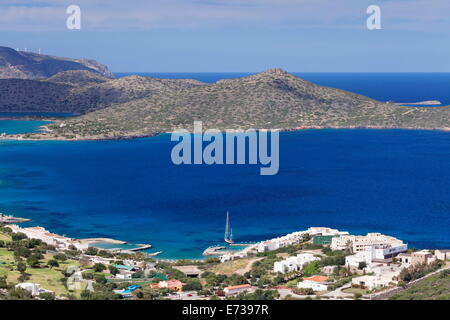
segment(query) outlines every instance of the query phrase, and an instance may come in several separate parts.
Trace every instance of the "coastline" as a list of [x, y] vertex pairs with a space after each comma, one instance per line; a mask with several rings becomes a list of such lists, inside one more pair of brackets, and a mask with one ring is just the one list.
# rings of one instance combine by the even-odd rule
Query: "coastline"
[[[153, 137], [163, 134], [171, 134], [175, 131], [157, 131], [149, 133], [141, 133], [106, 136], [81, 136], [73, 133], [73, 137], [67, 137], [53, 133], [53, 130], [49, 129], [48, 124], [37, 127], [41, 130], [33, 133], [7, 134], [0, 135], [0, 140], [9, 141], [109, 141], [130, 140]], [[349, 125], [330, 126], [310, 125], [301, 125], [301, 126], [286, 128], [260, 128], [255, 130], [272, 130], [280, 132], [289, 132], [306, 130], [347, 129], [354, 129], [381, 130], [385, 129], [412, 130], [435, 131], [450, 131], [450, 127], [399, 127], [371, 125], [367, 126]], [[428, 105], [435, 107], [450, 107], [442, 104], [440, 100], [425, 100], [427, 101], [407, 102], [383, 102], [386, 104], [394, 104], [400, 107], [404, 107], [414, 109]], [[53, 117], [36, 116], [16, 117], [13, 116], [2, 118], [0, 113], [0, 120], [26, 120], [31, 121], [35, 120], [46, 121], [50, 121], [53, 123], [59, 123], [62, 128], [66, 119], [57, 116]], [[80, 114], [73, 114], [76, 118]], [[242, 129], [228, 129], [235, 131]]]
[[117, 244], [122, 245], [127, 243], [126, 241], [118, 240], [110, 238], [87, 238], [83, 239], [77, 239], [80, 241], [89, 245], [93, 245], [91, 244], [102, 242], [100, 243]]
[[[42, 133], [36, 134], [17, 134], [0, 136], [0, 141], [70, 141], [74, 142], [81, 141], [112, 141], [131, 140], [155, 137], [164, 134], [173, 134], [172, 130], [167, 132], [157, 132], [148, 134], [124, 136], [104, 137], [87, 137], [67, 138], [60, 136], [55, 136], [49, 137]], [[360, 130], [399, 130], [422, 131], [438, 131], [445, 132], [450, 131], [450, 127], [436, 128], [399, 127], [375, 126], [298, 126], [300, 127], [288, 128], [260, 129], [256, 130], [273, 130], [279, 132], [292, 132], [308, 130], [326, 130], [330, 129], [339, 130], [339, 129], [346, 130], [353, 130], [351, 129]]]

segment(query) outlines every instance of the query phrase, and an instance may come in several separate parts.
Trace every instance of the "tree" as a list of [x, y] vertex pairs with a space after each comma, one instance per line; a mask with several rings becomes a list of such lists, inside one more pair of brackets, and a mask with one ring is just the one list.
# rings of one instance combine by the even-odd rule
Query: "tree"
[[107, 280], [105, 276], [103, 275], [95, 275], [95, 277], [94, 278], [97, 283], [102, 284], [106, 284], [107, 282]]
[[51, 268], [55, 267], [59, 267], [59, 264], [57, 260], [53, 259], [52, 259], [48, 261], [47, 265]]
[[7, 278], [6, 276], [2, 276], [1, 278], [0, 276], [0, 289], [6, 289], [8, 287], [7, 282]]
[[44, 300], [55, 300], [55, 296], [54, 293], [44, 292], [46, 293], [41, 293], [39, 294], [39, 298], [43, 299]]
[[361, 293], [357, 292], [355, 293], [354, 294], [354, 299], [357, 300], [361, 299], [362, 295]]
[[98, 251], [97, 249], [93, 247], [89, 247], [86, 251], [86, 254], [89, 255], [95, 255], [99, 252]]
[[199, 280], [197, 279], [191, 279], [187, 281], [187, 282], [183, 287], [183, 291], [197, 291], [202, 290], [202, 286]]
[[305, 242], [310, 241], [311, 239], [311, 235], [308, 233], [304, 233], [302, 236], [302, 241]]
[[367, 263], [365, 261], [361, 261], [360, 263], [359, 261], [358, 268], [360, 270], [362, 270], [367, 267]]
[[27, 258], [27, 263], [31, 268], [35, 268], [39, 267], [40, 261], [35, 257], [37, 256], [29, 256], [31, 257]]
[[234, 273], [226, 280], [227, 284], [232, 286], [235, 285], [246, 284], [247, 282], [245, 277], [241, 275]]
[[13, 241], [19, 241], [27, 238], [27, 236], [23, 233], [19, 232], [17, 233], [13, 233], [11, 236]]
[[320, 262], [318, 261], [313, 261], [307, 264], [303, 267], [303, 271], [304, 275], [308, 277], [311, 276], [320, 272]]
[[25, 282], [30, 279], [29, 275], [26, 273], [20, 273], [22, 274], [18, 277], [18, 281], [21, 282]]
[[31, 250], [25, 247], [19, 246], [21, 247], [16, 247], [14, 251], [15, 256], [28, 258], [29, 257], [31, 256], [32, 252]]
[[20, 261], [17, 265], [17, 269], [20, 273], [24, 273], [25, 272], [27, 268], [26, 264], [22, 261]]
[[91, 299], [92, 295], [92, 293], [88, 290], [84, 290], [80, 293], [80, 297], [85, 300], [87, 300]]
[[104, 264], [100, 263], [96, 263], [93, 267], [94, 271], [97, 272], [102, 272], [102, 271], [106, 270], [106, 266]]
[[112, 265], [109, 265], [108, 268], [111, 274], [115, 276], [116, 275], [119, 273], [119, 269]]
[[297, 288], [292, 291], [295, 293], [301, 295], [312, 295], [314, 294], [314, 290], [311, 288]]
[[54, 259], [60, 261], [65, 261], [67, 260], [67, 256], [66, 255], [62, 253], [57, 253], [59, 254], [54, 255]]
[[11, 287], [8, 291], [9, 296], [14, 299], [16, 300], [20, 300], [31, 299], [32, 297], [31, 293], [27, 290], [20, 288]]

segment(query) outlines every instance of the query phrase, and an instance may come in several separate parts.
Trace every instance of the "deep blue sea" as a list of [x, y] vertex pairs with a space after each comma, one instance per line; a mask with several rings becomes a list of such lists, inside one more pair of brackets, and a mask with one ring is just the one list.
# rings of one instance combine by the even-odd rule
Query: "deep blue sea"
[[[449, 228], [450, 222], [450, 132], [393, 130], [306, 130], [294, 132], [280, 134], [280, 173], [274, 176], [259, 176], [259, 166], [235, 165], [208, 165], [174, 166], [170, 159], [171, 148], [176, 143], [170, 141], [170, 135], [127, 141], [55, 142], [0, 142], [0, 211], [33, 219], [32, 225], [41, 225], [54, 232], [75, 237], [111, 237], [135, 243], [152, 243], [155, 251], [164, 251], [161, 258], [200, 258], [205, 247], [222, 243], [226, 210], [230, 212], [235, 241], [258, 241], [314, 226], [328, 226], [355, 233], [380, 232], [399, 237], [417, 248], [450, 248]], [[450, 74], [424, 74], [421, 82], [419, 74], [343, 74], [339, 82], [339, 74], [306, 74], [308, 80], [368, 95], [379, 99], [406, 102], [436, 99], [450, 104]], [[220, 75], [185, 75], [182, 76], [211, 82]], [[425, 88], [435, 82], [441, 90]]]

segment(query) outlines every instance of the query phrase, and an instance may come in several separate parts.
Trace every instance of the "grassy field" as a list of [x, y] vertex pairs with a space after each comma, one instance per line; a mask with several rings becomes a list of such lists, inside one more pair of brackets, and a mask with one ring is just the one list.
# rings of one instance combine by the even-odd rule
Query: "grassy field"
[[[60, 262], [60, 266], [51, 269], [49, 268], [32, 268], [28, 267], [26, 271], [30, 276], [30, 280], [26, 281], [40, 284], [42, 288], [53, 291], [58, 295], [69, 294], [73, 294], [79, 296], [81, 290], [72, 292], [69, 292], [62, 281], [63, 277], [61, 271], [65, 269], [69, 266], [75, 266], [79, 267], [78, 261], [72, 260], [68, 260], [64, 262]], [[7, 250], [3, 248], [0, 248], [0, 263], [0, 272], [0, 276], [7, 275], [7, 281], [11, 283], [17, 283], [20, 272], [17, 271], [16, 264], [14, 258], [13, 252]], [[45, 257], [42, 261], [41, 265], [46, 265], [48, 261], [53, 256], [49, 255], [45, 255]]]
[[368, 293], [368, 291], [364, 289], [356, 288], [350, 288], [342, 290], [344, 293], [355, 294], [361, 294], [363, 295]]
[[435, 275], [429, 277], [415, 284], [410, 288], [390, 298], [392, 300], [450, 300], [450, 271], [446, 270]]
[[7, 241], [11, 241], [11, 237], [8, 235], [1, 233], [0, 234], [0, 240]]
[[212, 267], [209, 271], [213, 272], [217, 274], [222, 274], [230, 276], [231, 275], [237, 271], [241, 269], [246, 269], [246, 268], [249, 264], [253, 263], [254, 259], [236, 259], [238, 260], [234, 260], [219, 264]]

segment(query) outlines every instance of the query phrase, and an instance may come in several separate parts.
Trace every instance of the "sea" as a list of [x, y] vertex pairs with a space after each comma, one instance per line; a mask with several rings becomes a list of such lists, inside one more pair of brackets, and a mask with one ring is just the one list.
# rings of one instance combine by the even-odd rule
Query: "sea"
[[[174, 165], [171, 160], [171, 150], [175, 143], [165, 134], [150, 138], [120, 141], [0, 141], [0, 212], [33, 219], [28, 225], [40, 225], [53, 232], [77, 238], [107, 237], [126, 241], [132, 244], [149, 243], [154, 247], [148, 252], [163, 251], [160, 257], [166, 259], [200, 259], [206, 247], [223, 244], [226, 214], [228, 210], [235, 242], [261, 241], [313, 226], [326, 226], [356, 234], [379, 232], [398, 237], [414, 248], [450, 248], [449, 228], [450, 218], [450, 132], [435, 131], [342, 129], [323, 129], [280, 133], [280, 170], [276, 176], [260, 176], [260, 165]], [[406, 103], [427, 100], [440, 100], [443, 105], [450, 104], [450, 73], [299, 73], [298, 75], [312, 82], [358, 93], [380, 100]], [[140, 73], [144, 75], [165, 78], [191, 78], [206, 82], [249, 75], [245, 73]], [[38, 130], [39, 122], [32, 127], [22, 121], [12, 124], [0, 119], [0, 132]]]

